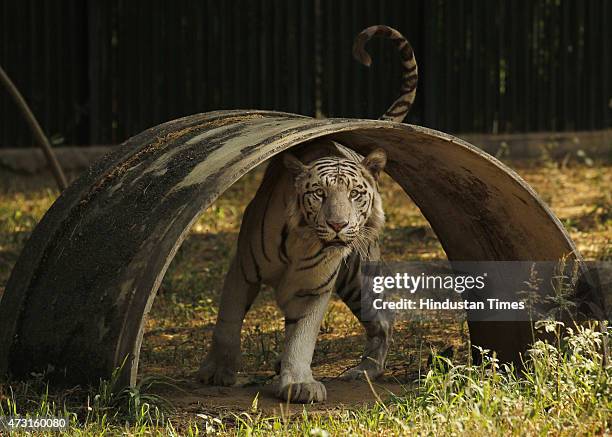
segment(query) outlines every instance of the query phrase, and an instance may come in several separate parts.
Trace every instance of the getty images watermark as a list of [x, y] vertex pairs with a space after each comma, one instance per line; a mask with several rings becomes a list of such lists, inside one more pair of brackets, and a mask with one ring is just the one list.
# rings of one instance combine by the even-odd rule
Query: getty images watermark
[[580, 263], [568, 260], [556, 262], [506, 261], [488, 262], [427, 262], [365, 263], [362, 268], [362, 319], [371, 321], [383, 312], [394, 312], [396, 318], [419, 319], [449, 317], [472, 320], [525, 321], [544, 319], [565, 320], [569, 317], [605, 320], [610, 318], [609, 308], [612, 304], [612, 262], [592, 262]]
[[414, 294], [418, 291], [422, 292], [426, 291], [441, 290], [462, 294], [466, 292], [485, 289], [487, 272], [477, 276], [463, 275], [427, 275], [423, 273], [418, 276], [411, 275], [405, 272], [397, 272], [392, 276], [373, 276], [372, 281], [372, 291], [380, 296], [373, 300], [372, 304], [375, 310], [389, 309], [394, 310], [408, 309], [443, 310], [456, 310], [513, 309], [526, 309], [524, 300], [512, 301], [501, 301], [496, 298], [487, 298], [482, 301], [457, 300], [448, 298], [437, 300], [430, 297], [422, 297], [418, 299], [404, 298], [397, 300], [385, 300], [382, 293], [389, 290], [404, 291], [410, 294]]

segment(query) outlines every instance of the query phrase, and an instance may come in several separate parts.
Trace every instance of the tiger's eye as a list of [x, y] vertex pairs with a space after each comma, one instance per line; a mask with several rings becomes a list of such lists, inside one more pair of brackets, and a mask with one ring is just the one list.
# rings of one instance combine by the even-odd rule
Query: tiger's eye
[[355, 199], [359, 196], [359, 192], [356, 190], [351, 190], [349, 195], [351, 199]]
[[315, 195], [319, 197], [324, 197], [325, 193], [323, 189], [319, 188], [315, 190]]

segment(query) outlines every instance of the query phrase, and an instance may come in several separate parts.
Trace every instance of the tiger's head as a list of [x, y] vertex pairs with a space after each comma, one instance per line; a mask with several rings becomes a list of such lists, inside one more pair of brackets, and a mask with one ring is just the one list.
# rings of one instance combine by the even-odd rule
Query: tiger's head
[[329, 156], [318, 159], [307, 165], [288, 152], [284, 156], [284, 165], [293, 176], [295, 195], [288, 205], [289, 226], [294, 229], [301, 228], [307, 236], [317, 238], [324, 247], [337, 248], [348, 254], [348, 248], [354, 248], [364, 256], [368, 240], [376, 239], [384, 224], [384, 215], [381, 198], [378, 189], [378, 179], [386, 163], [386, 153], [381, 149], [376, 149], [360, 162], [337, 156]]

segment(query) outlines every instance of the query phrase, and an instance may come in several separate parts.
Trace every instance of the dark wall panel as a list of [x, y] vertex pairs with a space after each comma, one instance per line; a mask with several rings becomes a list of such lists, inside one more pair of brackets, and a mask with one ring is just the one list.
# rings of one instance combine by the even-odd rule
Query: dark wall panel
[[[375, 40], [368, 46], [375, 63], [369, 69], [356, 63], [351, 57], [352, 38], [364, 27], [382, 22], [401, 30], [411, 41], [419, 63], [420, 79], [417, 100], [407, 121], [451, 132], [512, 132], [601, 129], [612, 126], [612, 2], [608, 0], [351, 0], [259, 0], [204, 0], [200, 1], [122, 0], [92, 1], [72, 0], [0, 0], [0, 62], [26, 97], [47, 132], [57, 144], [115, 144], [148, 127], [183, 115], [218, 109], [245, 108], [273, 109], [310, 115], [377, 118], [394, 99], [399, 86], [399, 60], [391, 45]], [[33, 140], [6, 93], [0, 89], [0, 147], [29, 146]]]
[[[85, 2], [79, 0], [51, 1], [21, 0], [17, 1], [0, 0], [0, 63], [27, 100], [53, 143], [88, 139], [90, 107], [88, 97], [88, 67], [87, 63], [88, 35], [87, 9]], [[32, 139], [25, 122], [17, 112], [14, 104], [4, 89], [0, 87], [0, 147], [30, 146]]]

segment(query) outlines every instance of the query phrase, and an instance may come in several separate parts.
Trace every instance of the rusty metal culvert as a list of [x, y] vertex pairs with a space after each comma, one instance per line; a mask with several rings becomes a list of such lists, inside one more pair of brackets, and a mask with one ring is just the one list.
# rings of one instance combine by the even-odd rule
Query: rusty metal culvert
[[[497, 160], [458, 138], [422, 127], [382, 121], [346, 119], [316, 119], [285, 113], [261, 111], [220, 111], [189, 116], [151, 128], [126, 141], [124, 145], [95, 164], [60, 196], [33, 232], [14, 269], [0, 304], [0, 372], [21, 376], [51, 368], [71, 383], [96, 383], [106, 377], [128, 357], [122, 376], [123, 383], [134, 383], [145, 320], [165, 271], [195, 220], [216, 198], [248, 171], [275, 154], [318, 137], [330, 137], [364, 154], [376, 146], [386, 149], [388, 156], [387, 172], [411, 197], [433, 228], [450, 260], [556, 260], [577, 250], [556, 217], [519, 176]], [[469, 325], [472, 343], [497, 351], [500, 360], [515, 361], [532, 339], [528, 322], [474, 322]]]

